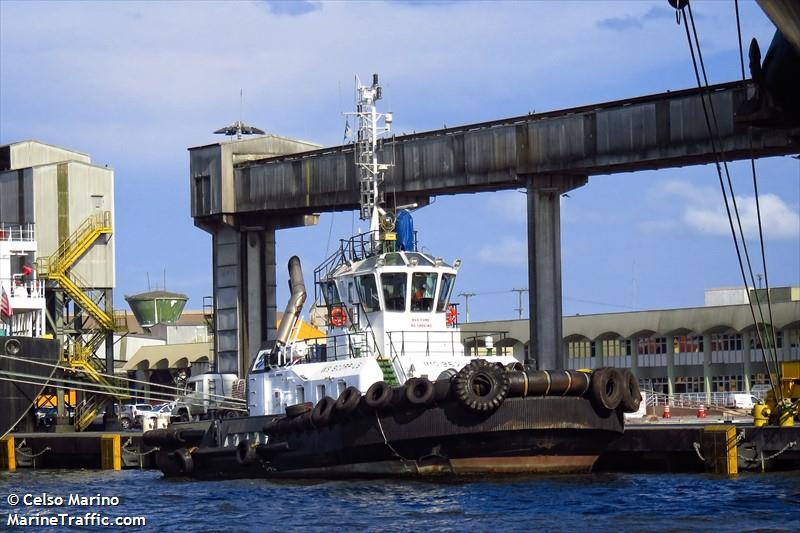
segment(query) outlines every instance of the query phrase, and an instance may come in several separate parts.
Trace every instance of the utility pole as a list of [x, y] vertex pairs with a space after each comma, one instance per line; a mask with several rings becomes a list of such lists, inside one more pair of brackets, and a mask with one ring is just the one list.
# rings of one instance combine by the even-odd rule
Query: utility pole
[[458, 296], [464, 297], [465, 301], [465, 314], [466, 318], [465, 323], [470, 323], [469, 299], [477, 294], [473, 292], [465, 292], [463, 293], [459, 293]]
[[518, 307], [514, 309], [518, 312], [518, 319], [522, 320], [523, 316], [523, 299], [522, 297], [523, 293], [528, 292], [528, 288], [516, 288], [511, 290], [518, 293]]

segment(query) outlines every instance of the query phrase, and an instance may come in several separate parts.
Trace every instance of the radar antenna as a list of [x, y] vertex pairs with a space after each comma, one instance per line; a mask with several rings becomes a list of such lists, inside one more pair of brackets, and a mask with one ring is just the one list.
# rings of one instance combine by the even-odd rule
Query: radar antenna
[[381, 185], [384, 179], [383, 174], [391, 165], [386, 163], [381, 163], [378, 156], [379, 139], [389, 133], [393, 118], [391, 112], [383, 113], [378, 112], [375, 103], [382, 98], [382, 89], [378, 82], [378, 74], [373, 74], [372, 86], [364, 86], [356, 75], [356, 112], [347, 114], [356, 116], [358, 127], [354, 144], [355, 159], [360, 183], [360, 219], [365, 220], [370, 220], [370, 230], [375, 236], [381, 227], [381, 220], [386, 211], [382, 207], [385, 202]]

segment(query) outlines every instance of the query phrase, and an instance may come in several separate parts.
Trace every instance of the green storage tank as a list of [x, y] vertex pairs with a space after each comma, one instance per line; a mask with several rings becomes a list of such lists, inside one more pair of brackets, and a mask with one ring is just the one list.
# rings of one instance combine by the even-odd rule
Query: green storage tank
[[174, 324], [180, 317], [188, 298], [186, 295], [159, 290], [124, 297], [128, 303], [138, 322], [143, 327], [151, 327], [157, 324]]

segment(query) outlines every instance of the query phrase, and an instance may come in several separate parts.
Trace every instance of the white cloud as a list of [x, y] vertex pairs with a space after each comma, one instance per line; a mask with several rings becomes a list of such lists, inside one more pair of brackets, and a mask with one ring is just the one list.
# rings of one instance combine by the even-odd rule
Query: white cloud
[[516, 191], [511, 191], [498, 192], [488, 195], [487, 206], [490, 211], [499, 218], [515, 222], [521, 222], [525, 223], [527, 220], [527, 194]]
[[[730, 236], [730, 226], [724, 203], [720, 192], [708, 187], [697, 187], [688, 182], [683, 181], [669, 180], [658, 184], [652, 191], [663, 198], [674, 197], [683, 201], [682, 213], [674, 220], [653, 220], [644, 222], [639, 226], [645, 231], [651, 233], [678, 227], [688, 228], [707, 235]], [[780, 197], [774, 194], [761, 194], [759, 199], [762, 225], [765, 238], [774, 239], [796, 239], [800, 234], [800, 212], [790, 206]], [[756, 239], [758, 234], [758, 213], [755, 196], [735, 196], [743, 231], [746, 239]], [[733, 202], [729, 199], [731, 214], [735, 217]], [[734, 217], [734, 225], [738, 228]], [[681, 204], [675, 203], [676, 208]]]
[[503, 236], [498, 242], [487, 245], [481, 248], [478, 254], [479, 259], [486, 263], [510, 266], [519, 266], [527, 264], [527, 243], [519, 239], [507, 236]]

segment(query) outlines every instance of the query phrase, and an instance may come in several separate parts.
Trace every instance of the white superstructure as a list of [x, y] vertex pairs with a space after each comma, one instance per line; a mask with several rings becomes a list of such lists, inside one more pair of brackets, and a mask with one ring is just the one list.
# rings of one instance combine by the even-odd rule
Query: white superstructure
[[32, 266], [36, 258], [37, 246], [33, 224], [13, 225], [0, 224], [0, 297], [5, 294], [10, 305], [11, 316], [0, 316], [0, 331], [6, 335], [39, 337], [45, 333], [45, 298], [44, 281], [37, 279], [36, 273]]
[[[361, 195], [361, 218], [370, 220], [370, 231], [342, 241], [339, 250], [315, 270], [315, 284], [328, 315], [328, 336], [299, 355], [288, 339], [306, 298], [298, 260], [294, 258], [289, 263], [292, 293], [275, 346], [257, 353], [248, 377], [248, 407], [250, 415], [282, 414], [287, 406], [318, 401], [327, 396], [335, 398], [352, 385], [362, 392], [378, 381], [400, 386], [410, 378], [425, 377], [432, 381], [447, 373], [463, 368], [473, 357], [465, 356], [458, 326], [456, 308], [449, 303], [461, 261], [447, 263], [441, 258], [418, 251], [410, 213], [398, 206], [387, 207], [381, 189], [383, 173], [391, 165], [378, 159], [378, 139], [390, 129], [391, 113], [379, 114], [374, 104], [382, 96], [376, 74], [369, 88], [357, 83], [357, 136], [354, 140]], [[487, 358], [504, 364], [513, 364], [517, 359], [502, 356]]]

